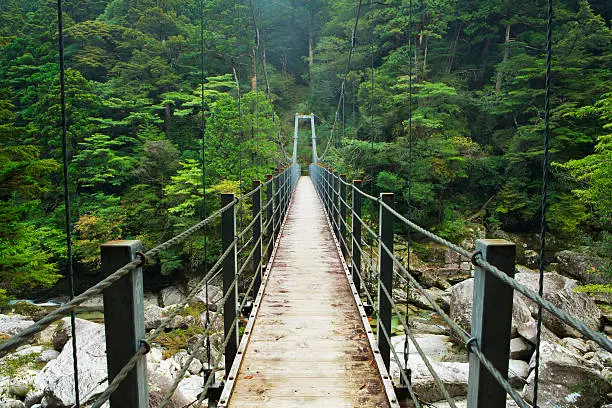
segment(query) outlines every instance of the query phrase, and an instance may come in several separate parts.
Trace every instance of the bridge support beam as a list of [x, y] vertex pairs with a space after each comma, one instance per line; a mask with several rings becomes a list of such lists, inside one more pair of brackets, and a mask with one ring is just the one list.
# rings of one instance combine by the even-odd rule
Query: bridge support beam
[[[393, 249], [394, 225], [394, 215], [387, 209], [380, 204], [379, 217], [379, 234], [380, 238], [379, 247], [379, 273], [378, 296], [378, 324], [377, 333], [379, 350], [388, 373], [390, 370], [390, 359], [391, 347], [390, 340], [384, 334], [385, 331], [390, 338], [391, 330], [392, 310], [391, 301], [386, 293], [392, 296], [393, 292], [393, 270], [394, 266], [392, 257]], [[380, 200], [392, 208], [394, 208], [394, 193], [380, 193]], [[389, 254], [383, 245], [391, 252]]]
[[275, 171], [273, 185], [274, 183], [274, 187], [273, 198], [274, 196], [273, 203], [274, 208], [273, 215], [274, 219], [273, 224], [273, 233], [274, 237], [277, 237], [277, 234], [280, 229], [281, 211], [281, 203], [280, 180], [279, 171]]
[[339, 232], [340, 232], [339, 226], [340, 226], [339, 200], [339, 175], [335, 170], [332, 175], [332, 204], [333, 224], [334, 232], [340, 243], [341, 243]]
[[361, 236], [362, 228], [361, 223], [357, 218], [361, 218], [362, 196], [357, 191], [361, 185], [361, 180], [353, 180], [352, 205], [351, 217], [352, 221], [352, 231], [351, 268], [353, 281], [359, 294], [361, 294], [361, 263], [362, 259], [361, 248]]
[[[472, 334], [477, 346], [498, 371], [507, 379], [513, 302], [513, 289], [491, 274], [480, 267], [476, 267], [474, 283], [472, 320], [471, 324]], [[493, 408], [506, 406], [506, 392], [483, 365], [474, 353], [470, 353], [469, 360], [468, 408]], [[477, 240], [476, 250], [481, 252], [483, 259], [498, 268], [513, 278], [515, 267], [515, 244], [506, 240], [492, 239]]]
[[[266, 222], [268, 223], [273, 217], [273, 181], [270, 181], [273, 179], [273, 175], [267, 174], [265, 179], [269, 182], [266, 187], [266, 201], [267, 205], [266, 212]], [[275, 240], [273, 233], [274, 231], [273, 225], [273, 221], [268, 224], [266, 234], [266, 238], [272, 241], [267, 248], [266, 260], [272, 259], [271, 258]]]
[[[238, 323], [234, 324], [237, 314], [238, 302], [238, 288], [236, 280], [237, 272], [236, 226], [236, 206], [234, 204], [222, 214], [221, 227], [222, 250], [224, 254], [231, 247], [228, 254], [223, 261], [222, 265], [223, 273], [223, 292], [225, 296], [229, 293], [227, 300], [223, 306], [224, 330], [225, 338], [229, 338], [225, 350], [225, 365], [227, 374], [232, 365], [238, 349]], [[236, 200], [234, 194], [229, 193], [225, 193], [221, 195], [221, 207], [224, 207]]]
[[[108, 381], [112, 381], [130, 359], [141, 348], [141, 341], [145, 339], [144, 310], [144, 302], [142, 268], [139, 267], [124, 276], [103, 292], [108, 375]], [[149, 407], [146, 358], [141, 358], [133, 369], [110, 397], [110, 407], [126, 407], [145, 408]], [[104, 276], [108, 276], [126, 264], [135, 260], [137, 253], [143, 250], [142, 241], [132, 240], [126, 241], [113, 241], [101, 245], [101, 268]]]

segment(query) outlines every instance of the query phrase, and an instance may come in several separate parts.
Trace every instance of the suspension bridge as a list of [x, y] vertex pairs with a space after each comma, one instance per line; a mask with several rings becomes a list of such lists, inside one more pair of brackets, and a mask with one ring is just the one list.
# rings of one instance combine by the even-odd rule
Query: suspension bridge
[[[391, 192], [373, 196], [362, 190], [360, 180], [347, 180], [346, 176], [320, 164], [331, 144], [338, 117], [337, 108], [331, 135], [322, 155], [318, 156], [314, 114], [296, 114], [293, 155], [288, 165], [267, 176], [265, 181], [253, 180], [251, 190], [240, 196], [221, 194], [221, 208], [184, 232], [145, 252], [141, 241], [112, 241], [101, 246], [102, 269], [106, 278], [0, 344], [0, 356], [10, 353], [26, 341], [95, 296], [103, 295], [108, 386], [99, 394], [80, 393], [77, 374], [88, 375], [75, 363], [75, 406], [149, 408], [147, 353], [172, 322], [214, 279], [222, 278], [222, 297], [216, 312], [207, 314], [205, 331], [193, 348], [210, 351], [210, 336], [214, 322], [223, 321], [222, 353], [209, 361], [201, 391], [188, 406], [231, 407], [416, 407], [429, 405], [414, 389], [405, 349], [401, 359], [392, 344], [392, 321], [395, 317], [406, 335], [405, 346], [412, 344], [428, 369], [448, 407], [457, 408], [457, 403], [417, 340], [407, 312], [401, 310], [393, 296], [394, 282], [402, 281], [424, 297], [469, 354], [468, 408], [505, 408], [509, 397], [520, 408], [532, 407], [508, 381], [509, 349], [514, 291], [521, 294], [611, 353], [612, 341], [563, 310], [515, 280], [515, 244], [502, 240], [479, 240], [475, 251], [468, 251], [424, 229], [394, 209], [395, 197]], [[475, 266], [471, 333], [459, 327], [411, 273], [409, 264], [399, 259], [394, 248], [394, 237], [398, 226], [416, 232], [460, 255]], [[220, 229], [221, 254], [184, 299], [153, 331], [145, 332], [143, 278], [146, 264], [158, 262], [162, 252], [214, 227]], [[306, 173], [302, 171], [297, 158], [299, 120], [310, 120], [313, 157]], [[66, 117], [61, 5], [59, 1], [63, 153], [66, 158]], [[192, 354], [186, 359], [157, 407], [171, 406], [171, 399], [195, 358]], [[366, 202], [378, 216], [377, 223], [366, 219], [361, 209]], [[341, 103], [354, 45], [354, 31], [338, 107]], [[66, 204], [67, 239], [70, 243], [69, 200]], [[400, 367], [399, 379], [391, 376], [391, 362]], [[550, 74], [550, 8], [547, 68]], [[64, 178], [67, 198], [68, 176], [65, 159]], [[366, 278], [375, 282], [375, 289], [365, 284]], [[77, 352], [73, 318], [74, 357]], [[223, 380], [218, 383], [216, 373], [221, 371]], [[241, 221], [250, 206], [246, 224]], [[358, 7], [355, 28], [359, 19]]]

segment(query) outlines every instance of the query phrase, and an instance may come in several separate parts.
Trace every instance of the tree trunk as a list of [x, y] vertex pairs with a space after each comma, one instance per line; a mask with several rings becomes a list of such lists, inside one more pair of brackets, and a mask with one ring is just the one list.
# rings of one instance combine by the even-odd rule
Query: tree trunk
[[457, 33], [455, 38], [451, 46], [451, 54], [448, 61], [447, 73], [451, 73], [455, 58], [458, 41], [459, 40], [462, 26], [462, 22], [459, 22], [457, 29]]
[[[504, 54], [503, 58], [502, 63], [506, 62], [509, 56], [509, 51], [510, 51], [509, 47], [510, 37], [510, 29], [511, 27], [508, 23], [506, 26], [505, 37], [505, 41]], [[496, 88], [496, 92], [500, 92], [502, 87], [503, 76], [503, 72], [502, 71], [498, 69], [495, 90]]]
[[481, 63], [480, 74], [478, 82], [478, 87], [482, 87], [482, 86], [484, 82], [484, 78], [486, 71], [487, 59], [492, 42], [492, 38], [488, 37], [487, 39], [481, 55]]

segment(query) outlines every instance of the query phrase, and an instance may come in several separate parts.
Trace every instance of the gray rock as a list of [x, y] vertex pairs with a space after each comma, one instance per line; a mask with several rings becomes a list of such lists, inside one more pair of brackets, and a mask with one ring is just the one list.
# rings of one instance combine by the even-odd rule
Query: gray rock
[[601, 271], [610, 266], [610, 261], [596, 256], [592, 254], [581, 253], [565, 250], [555, 254], [558, 264], [557, 270], [561, 273], [574, 277], [583, 283], [606, 283], [604, 275]]
[[28, 369], [24, 369], [19, 371], [15, 376], [10, 379], [8, 390], [13, 395], [21, 398], [25, 397], [28, 393], [34, 386], [34, 382], [37, 372]]
[[[612, 390], [612, 385], [597, 372], [590, 368], [583, 366], [581, 356], [570, 350], [565, 348], [558, 344], [542, 341], [540, 351], [539, 405], [543, 408], [588, 408], [598, 406], [605, 401], [605, 395]], [[533, 370], [528, 378], [528, 384], [523, 389], [528, 402], [532, 402], [534, 374]], [[535, 362], [535, 354], [530, 362], [530, 368], [533, 369]]]
[[[107, 380], [105, 336], [104, 325], [82, 321], [77, 324], [77, 354], [79, 365], [80, 392], [84, 403], [92, 399], [106, 388]], [[74, 398], [73, 363], [72, 356], [73, 350], [71, 341], [66, 343], [59, 356], [48, 363], [45, 367], [36, 377], [35, 386], [44, 392], [44, 398], [48, 406], [72, 406], [75, 402]]]
[[[432, 365], [436, 373], [445, 386], [447, 390], [452, 397], [463, 396], [467, 395], [469, 372], [469, 363], [449, 362], [433, 362]], [[444, 397], [433, 377], [423, 362], [411, 365], [412, 373], [412, 385], [416, 394], [426, 402], [433, 402], [442, 400]]]
[[163, 309], [158, 306], [150, 304], [146, 304], [144, 308], [144, 319], [145, 329], [149, 330], [158, 328], [161, 324], [164, 318], [163, 313]]
[[17, 334], [29, 326], [35, 322], [30, 320], [23, 316], [18, 314], [12, 315], [6, 315], [0, 314], [0, 333], [8, 336], [12, 336]]
[[38, 363], [45, 364], [55, 359], [59, 356], [59, 352], [55, 350], [44, 350], [36, 359], [37, 364]]
[[[583, 322], [592, 329], [596, 331], [600, 330], [602, 322], [601, 312], [594, 302], [585, 294], [575, 292], [574, 289], [577, 285], [576, 281], [562, 276], [554, 272], [544, 273], [544, 298], [552, 303], [558, 308], [569, 313]], [[551, 313], [543, 313], [543, 324], [559, 337], [583, 337], [577, 330], [563, 322]], [[515, 279], [521, 284], [536, 292], [539, 286], [539, 274], [535, 273], [522, 272], [516, 274]], [[537, 305], [529, 300], [526, 300], [532, 315], [537, 316]], [[523, 295], [517, 295], [524, 299]]]
[[[466, 331], [471, 332], [472, 305], [473, 299], [474, 279], [468, 279], [452, 287], [450, 303], [450, 317]], [[512, 327], [511, 335], [514, 337], [518, 334], [518, 329], [534, 321], [531, 315], [528, 307], [522, 299], [515, 293], [513, 300]]]
[[537, 267], [539, 264], [539, 260], [540, 258], [539, 253], [533, 250], [527, 250], [524, 251], [523, 255], [526, 266], [532, 268]]
[[0, 408], [24, 408], [25, 406], [23, 402], [19, 400], [12, 399], [8, 399], [3, 402], [0, 402]]
[[[53, 333], [52, 343], [55, 350], [61, 351], [72, 336], [71, 322], [70, 318], [67, 317], [58, 322]], [[81, 336], [85, 333], [88, 333], [95, 328], [101, 326], [100, 324], [77, 318], [75, 321], [77, 338]]]
[[178, 386], [177, 391], [185, 397], [189, 401], [193, 401], [197, 400], [203, 389], [204, 385], [204, 378], [201, 376], [192, 376], [184, 378], [180, 381]]
[[[532, 344], [536, 345], [537, 335], [537, 324], [535, 320], [522, 325], [517, 328], [518, 334]], [[542, 326], [542, 339], [552, 342], [556, 343], [560, 343], [561, 341], [557, 336], [544, 326]]]
[[526, 360], [530, 359], [534, 349], [533, 345], [528, 342], [521, 337], [517, 337], [510, 340], [510, 359], [517, 360]]
[[221, 289], [217, 286], [208, 284], [208, 302], [205, 301], [207, 300], [206, 293], [206, 288], [204, 288], [197, 293], [194, 299], [194, 303], [195, 302], [207, 305], [208, 309], [212, 311], [216, 311], [219, 306], [221, 301], [223, 297], [223, 293]]
[[[186, 351], [180, 351], [171, 357], [182, 367], [187, 364], [188, 360], [189, 360], [190, 356]], [[200, 373], [203, 367], [202, 363], [195, 357], [190, 363], [188, 369], [190, 373], [195, 375]]]
[[31, 390], [26, 396], [24, 400], [24, 404], [26, 408], [30, 408], [38, 404], [41, 402], [44, 395], [42, 391], [38, 390]]
[[170, 286], [161, 290], [159, 297], [160, 302], [161, 306], [165, 307], [167, 306], [179, 304], [185, 301], [186, 297], [184, 291], [179, 288], [175, 286]]
[[82, 303], [77, 308], [82, 309], [90, 311], [103, 311], [104, 309], [103, 295], [99, 295], [94, 297], [93, 297]]
[[159, 299], [157, 294], [150, 292], [144, 292], [144, 302], [145, 306], [149, 305], [160, 306], [159, 303]]
[[526, 383], [527, 378], [529, 374], [529, 365], [526, 361], [510, 359], [509, 361], [508, 378], [510, 384], [514, 387], [523, 387]]
[[588, 352], [589, 348], [585, 342], [580, 339], [578, 339], [569, 337], [567, 338], [563, 338], [561, 341], [564, 346], [565, 347], [573, 351], [583, 354]]

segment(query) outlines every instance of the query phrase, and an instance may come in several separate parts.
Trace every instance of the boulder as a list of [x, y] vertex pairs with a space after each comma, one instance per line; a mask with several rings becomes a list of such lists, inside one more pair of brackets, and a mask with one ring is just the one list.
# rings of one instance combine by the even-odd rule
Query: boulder
[[159, 299], [157, 294], [150, 292], [144, 292], [144, 306], [151, 305], [159, 306]]
[[508, 378], [510, 385], [517, 388], [519, 387], [523, 387], [526, 383], [527, 378], [529, 374], [529, 365], [526, 361], [510, 359], [509, 361]]
[[[180, 381], [177, 390], [177, 392], [181, 394], [190, 402], [197, 400], [202, 391], [204, 387], [204, 378], [201, 376], [190, 376], [186, 377]], [[207, 404], [202, 404], [205, 406]]]
[[524, 339], [520, 337], [517, 337], [510, 340], [510, 359], [517, 360], [526, 360], [530, 359], [534, 349], [533, 345], [528, 342]]
[[[583, 360], [578, 354], [560, 345], [546, 341], [542, 341], [540, 351], [539, 406], [543, 408], [587, 408], [599, 406], [605, 401], [605, 395], [612, 391], [612, 385], [596, 371], [583, 365]], [[530, 362], [531, 373], [523, 390], [528, 402], [532, 402], [534, 377], [535, 353]]]
[[[171, 357], [182, 367], [189, 361], [190, 355], [186, 351], [182, 350]], [[203, 367], [202, 363], [195, 357], [190, 363], [188, 369], [189, 373], [196, 375], [200, 373]]]
[[589, 347], [583, 340], [575, 338], [568, 337], [561, 340], [561, 344], [568, 349], [575, 352], [580, 354], [584, 354], [589, 351]]
[[[438, 376], [445, 386], [451, 397], [463, 396], [467, 395], [469, 372], [469, 363], [451, 362], [431, 362], [432, 366]], [[442, 400], [444, 397], [433, 377], [424, 363], [418, 363], [416, 364], [410, 364], [412, 371], [412, 384], [414, 392], [426, 402], [433, 402]]]
[[219, 306], [221, 301], [223, 297], [223, 293], [222, 289], [217, 286], [209, 284], [208, 287], [208, 302], [206, 302], [207, 298], [206, 293], [206, 288], [201, 289], [195, 296], [194, 301], [195, 302], [207, 305], [208, 309], [212, 311], [216, 311]]
[[167, 306], [180, 304], [186, 300], [186, 296], [183, 290], [175, 286], [170, 286], [161, 290], [159, 297], [160, 303], [162, 307], [167, 307]]
[[34, 321], [30, 320], [23, 316], [18, 314], [10, 315], [6, 315], [0, 314], [0, 335], [11, 336], [15, 335], [34, 323]]
[[59, 352], [55, 350], [45, 350], [36, 358], [36, 362], [41, 364], [45, 364], [55, 359], [59, 356]]
[[146, 304], [144, 308], [144, 319], [145, 329], [149, 330], [158, 328], [161, 324], [164, 318], [163, 314], [163, 310], [161, 307], [151, 304]]
[[[79, 372], [81, 402], [84, 403], [93, 399], [106, 388], [107, 384], [105, 336], [104, 325], [78, 320], [77, 325], [77, 352]], [[35, 387], [43, 391], [47, 406], [70, 406], [75, 403], [74, 390], [73, 360], [72, 355], [73, 351], [72, 342], [68, 341], [57, 358], [49, 362], [42, 371], [37, 374], [35, 381]]]
[[[577, 281], [562, 276], [554, 272], [544, 273], [544, 298], [552, 303], [558, 308], [569, 313], [573, 316], [584, 322], [587, 326], [596, 331], [600, 330], [602, 322], [602, 317], [601, 312], [594, 302], [585, 294], [573, 291], [577, 285]], [[543, 324], [555, 334], [560, 337], [582, 337], [582, 334], [572, 327], [566, 324], [551, 313], [543, 313]], [[516, 273], [515, 279], [520, 283], [533, 291], [537, 292], [539, 285], [539, 274], [526, 272]], [[525, 299], [533, 316], [537, 316], [537, 305], [533, 302], [526, 299], [523, 295], [519, 294], [521, 298]]]
[[575, 252], [575, 251], [564, 250], [554, 254], [558, 264], [557, 269], [559, 272], [577, 279], [583, 283], [607, 283], [605, 277], [601, 271], [610, 267], [610, 260], [606, 260], [592, 254]]
[[[59, 321], [57, 325], [56, 325], [53, 333], [52, 342], [54, 349], [58, 351], [61, 351], [72, 336], [71, 319], [67, 317]], [[100, 324], [77, 318], [75, 321], [75, 329], [77, 336], [77, 338], [86, 335], [96, 328], [103, 327]]]
[[[450, 303], [450, 317], [466, 331], [471, 332], [472, 305], [473, 299], [474, 279], [468, 279], [452, 287]], [[528, 307], [516, 292], [513, 299], [512, 328], [512, 337], [516, 337], [520, 328], [534, 321], [531, 315]]]
[[91, 311], [103, 311], [104, 309], [103, 295], [100, 295], [93, 297], [82, 303], [78, 306], [78, 309], [86, 310]]
[[23, 402], [19, 400], [12, 399], [8, 399], [0, 403], [0, 408], [25, 408], [25, 406]]
[[24, 369], [19, 371], [16, 375], [11, 378], [8, 389], [11, 394], [18, 397], [24, 398], [28, 393], [34, 386], [35, 378], [38, 372], [28, 369]]
[[24, 400], [24, 404], [26, 408], [30, 408], [38, 404], [41, 402], [44, 395], [42, 391], [38, 390], [31, 390], [26, 396]]
[[[160, 404], [166, 394], [170, 389], [175, 380], [180, 368], [178, 364], [172, 359], [168, 359], [160, 362], [148, 364], [149, 400], [149, 406], [152, 408], [157, 408]], [[167, 407], [184, 407], [193, 402], [193, 399], [189, 400], [187, 396], [183, 395], [182, 390], [176, 389]]]

